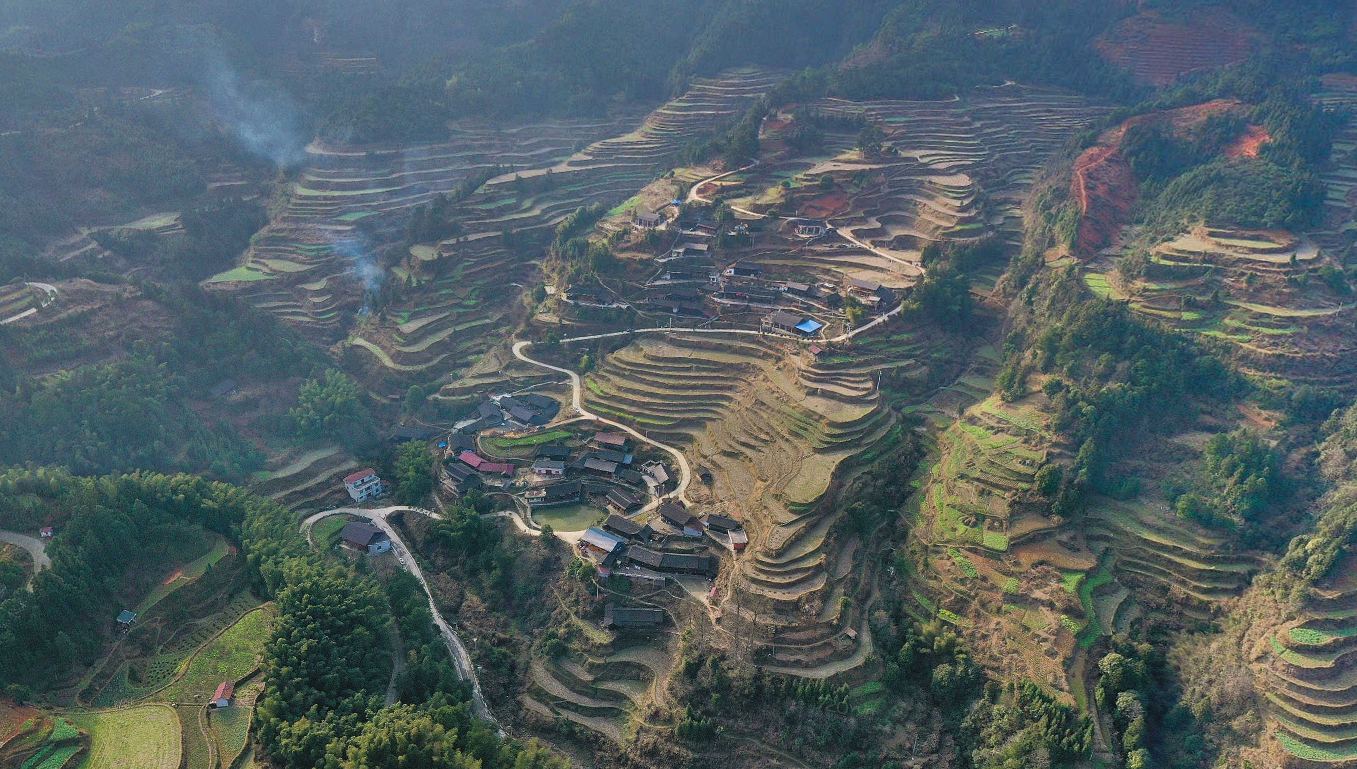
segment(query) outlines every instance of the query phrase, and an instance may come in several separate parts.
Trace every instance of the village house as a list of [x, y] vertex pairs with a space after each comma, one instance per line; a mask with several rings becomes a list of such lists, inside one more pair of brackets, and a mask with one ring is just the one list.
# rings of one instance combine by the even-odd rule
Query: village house
[[657, 496], [672, 489], [673, 479], [668, 468], [664, 463], [657, 460], [653, 460], [642, 464], [642, 472], [645, 477], [645, 482], [651, 487], [651, 492]]
[[609, 490], [606, 496], [606, 501], [609, 508], [617, 513], [625, 515], [633, 513], [643, 506], [642, 500], [635, 495], [623, 489], [614, 488]]
[[551, 485], [528, 491], [523, 496], [532, 508], [547, 507], [578, 502], [581, 497], [581, 486], [579, 482], [565, 482]]
[[894, 292], [878, 283], [859, 279], [851, 278], [848, 285], [848, 293], [853, 296], [872, 306], [893, 304], [895, 300]]
[[401, 443], [409, 441], [428, 441], [437, 435], [437, 431], [433, 429], [402, 425], [398, 425], [393, 430], [389, 439], [393, 442]]
[[48, 539], [54, 537], [54, 528], [50, 526], [42, 527], [39, 532], [41, 539]]
[[343, 480], [344, 487], [353, 501], [360, 503], [379, 496], [383, 493], [383, 484], [374, 469], [366, 468], [346, 476]]
[[611, 306], [613, 302], [612, 296], [600, 286], [583, 285], [569, 287], [565, 293], [565, 298], [569, 301], [581, 304], [603, 307]]
[[615, 475], [619, 467], [618, 463], [606, 460], [590, 455], [582, 460], [581, 465], [581, 469], [596, 475], [611, 477]]
[[604, 616], [601, 626], [606, 629], [649, 628], [658, 627], [664, 623], [665, 616], [663, 610], [652, 608], [642, 608], [620, 607], [610, 603], [606, 605]]
[[442, 485], [450, 492], [460, 497], [472, 490], [482, 488], [483, 484], [482, 477], [468, 466], [459, 462], [452, 462], [445, 465], [442, 481]]
[[510, 478], [515, 472], [515, 466], [510, 463], [500, 463], [492, 462], [480, 456], [473, 451], [467, 450], [458, 455], [459, 460], [478, 472], [490, 474], [498, 474]]
[[573, 453], [569, 447], [553, 444], [545, 444], [537, 447], [535, 453], [535, 457], [539, 459], [547, 459], [563, 461], [568, 461], [571, 457]]
[[516, 396], [503, 395], [498, 401], [498, 405], [509, 420], [524, 426], [538, 426], [547, 424], [559, 414], [560, 404], [555, 399], [532, 393]]
[[803, 222], [797, 224], [795, 230], [797, 236], [805, 238], [816, 238], [824, 235], [829, 230], [825, 224], [817, 222]]
[[648, 524], [641, 524], [621, 515], [613, 514], [608, 517], [603, 524], [603, 529], [627, 540], [640, 541], [649, 541], [653, 535], [653, 531]]
[[626, 549], [625, 559], [640, 566], [662, 573], [699, 575], [713, 577], [718, 573], [718, 563], [715, 557], [704, 554], [690, 554], [661, 552], [638, 546], [632, 546]]
[[681, 531], [686, 537], [703, 537], [703, 529], [701, 523], [693, 514], [674, 502], [666, 502], [660, 506], [658, 511], [662, 519]]
[[608, 450], [612, 450], [626, 452], [630, 447], [630, 440], [623, 434], [612, 432], [596, 432], [592, 438], [592, 442], [599, 447]]
[[392, 543], [389, 536], [379, 528], [365, 522], [354, 521], [346, 524], [340, 532], [340, 538], [341, 544], [344, 548], [370, 555], [391, 551]]
[[582, 534], [577, 544], [581, 556], [593, 561], [601, 567], [600, 575], [608, 576], [605, 570], [616, 564], [617, 559], [626, 549], [625, 542], [620, 538], [595, 527], [591, 527]]
[[634, 455], [630, 453], [625, 453], [608, 449], [600, 449], [589, 454], [588, 456], [622, 465], [630, 465], [634, 460]]
[[714, 268], [707, 267], [703, 268], [692, 267], [694, 268], [671, 268], [662, 273], [662, 280], [672, 283], [687, 283], [698, 282], [715, 284], [719, 282], [719, 277]]
[[546, 477], [561, 477], [565, 475], [566, 467], [566, 463], [560, 460], [542, 459], [537, 459], [532, 466], [532, 472], [536, 475]]
[[121, 630], [124, 632], [136, 621], [138, 614], [130, 610], [121, 611], [116, 620]]
[[233, 682], [226, 681], [221, 683], [217, 688], [209, 704], [216, 708], [224, 708], [228, 707], [233, 696], [235, 686]]
[[632, 224], [637, 227], [643, 229], [657, 229], [663, 222], [663, 218], [659, 213], [641, 212], [635, 215], [632, 220]]
[[813, 319], [779, 310], [770, 314], [763, 319], [763, 330], [790, 334], [802, 337], [814, 337], [825, 325]]
[[803, 297], [811, 297], [813, 288], [808, 284], [790, 281], [784, 281], [781, 290], [786, 293]]
[[632, 486], [639, 487], [647, 484], [646, 476], [630, 468], [621, 467], [615, 475], [615, 480]]
[[708, 535], [719, 544], [734, 552], [739, 552], [744, 550], [748, 543], [748, 537], [741, 523], [733, 519], [716, 514], [709, 514], [702, 521]]
[[685, 241], [677, 245], [670, 250], [670, 259], [691, 258], [698, 258], [710, 256], [710, 247], [706, 244]]
[[762, 276], [763, 272], [760, 268], [745, 267], [738, 264], [734, 264], [723, 271], [722, 275], [728, 277], [756, 278]]

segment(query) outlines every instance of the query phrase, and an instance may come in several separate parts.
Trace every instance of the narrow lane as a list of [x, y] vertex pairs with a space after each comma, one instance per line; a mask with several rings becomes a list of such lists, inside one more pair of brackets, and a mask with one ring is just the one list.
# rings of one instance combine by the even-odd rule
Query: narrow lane
[[22, 548], [30, 554], [34, 563], [34, 570], [26, 584], [30, 588], [34, 577], [42, 571], [51, 567], [51, 561], [45, 552], [45, 543], [36, 538], [15, 532], [0, 531], [0, 541], [10, 543]]

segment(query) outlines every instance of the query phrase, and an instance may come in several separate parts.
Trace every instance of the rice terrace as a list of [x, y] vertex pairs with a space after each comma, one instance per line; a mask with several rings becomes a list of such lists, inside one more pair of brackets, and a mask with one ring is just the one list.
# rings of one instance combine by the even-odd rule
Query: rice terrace
[[1318, 0], [965, 0], [351, 0], [157, 4], [144, 0], [7, 0], [0, 9], [0, 764], [21, 769], [669, 769], [1208, 769], [1357, 767], [1357, 325], [1357, 7]]

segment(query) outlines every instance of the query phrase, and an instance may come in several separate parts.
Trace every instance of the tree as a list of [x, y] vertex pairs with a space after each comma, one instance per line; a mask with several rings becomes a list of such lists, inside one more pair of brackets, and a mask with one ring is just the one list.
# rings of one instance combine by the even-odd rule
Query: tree
[[288, 412], [299, 433], [307, 438], [336, 439], [349, 443], [370, 437], [371, 427], [370, 417], [361, 400], [361, 390], [353, 379], [338, 369], [328, 369], [321, 378], [310, 379], [301, 386], [297, 406]]
[[402, 504], [417, 505], [425, 499], [434, 488], [433, 471], [436, 459], [426, 443], [419, 441], [407, 441], [398, 448], [394, 467], [397, 489], [397, 498]]

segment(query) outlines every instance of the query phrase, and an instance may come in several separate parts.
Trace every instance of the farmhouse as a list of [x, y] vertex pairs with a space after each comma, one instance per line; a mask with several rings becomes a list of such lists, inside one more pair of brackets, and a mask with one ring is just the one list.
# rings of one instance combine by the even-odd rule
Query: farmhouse
[[748, 536], [744, 530], [741, 523], [730, 518], [715, 514], [710, 514], [704, 518], [702, 522], [706, 529], [706, 534], [719, 544], [734, 552], [739, 552], [744, 550], [748, 543]]
[[887, 304], [892, 304], [895, 300], [894, 292], [878, 283], [854, 278], [849, 281], [848, 290], [850, 294], [864, 301], [870, 305]]
[[459, 496], [465, 494], [471, 490], [481, 488], [483, 484], [481, 477], [467, 465], [458, 462], [448, 464], [445, 468], [443, 484], [449, 491]]
[[235, 380], [228, 378], [216, 384], [209, 390], [209, 394], [214, 397], [222, 397], [231, 393], [237, 389], [237, 384]]
[[582, 304], [605, 307], [610, 306], [613, 302], [612, 297], [600, 286], [582, 286], [569, 287], [565, 293], [565, 298], [570, 301]]
[[591, 440], [598, 446], [605, 449], [624, 451], [628, 450], [630, 446], [630, 442], [628, 438], [620, 433], [608, 432], [596, 432]]
[[648, 524], [640, 524], [621, 515], [612, 514], [606, 519], [603, 525], [605, 530], [625, 539], [632, 540], [648, 541], [653, 536], [653, 531]]
[[797, 224], [795, 231], [799, 237], [812, 238], [823, 236], [827, 231], [827, 227], [825, 224], [816, 222], [805, 222]]
[[383, 492], [382, 482], [373, 469], [367, 468], [346, 476], [343, 481], [346, 490], [351, 498], [356, 502], [362, 502], [380, 496]]
[[135, 622], [137, 615], [135, 612], [128, 610], [123, 610], [117, 617], [117, 622], [120, 627], [125, 630]]
[[619, 465], [630, 465], [634, 460], [634, 455], [617, 451], [603, 449], [590, 453], [588, 456], [606, 461], [613, 462]]
[[807, 318], [784, 311], [776, 311], [765, 317], [763, 321], [763, 330], [791, 334], [804, 337], [810, 337], [818, 334], [820, 330], [824, 328], [823, 324], [811, 318]]
[[582, 556], [591, 557], [605, 566], [610, 566], [626, 547], [624, 542], [621, 538], [597, 528], [591, 527], [582, 534], [577, 546]]
[[664, 613], [661, 609], [620, 607], [609, 603], [605, 608], [604, 618], [601, 624], [603, 628], [643, 628], [656, 627], [664, 623]]
[[546, 477], [561, 477], [565, 475], [566, 465], [564, 461], [548, 459], [537, 459], [532, 466], [532, 472], [536, 475]]
[[644, 229], [656, 229], [663, 222], [663, 218], [657, 213], [639, 213], [633, 217], [632, 222], [634, 226]]
[[760, 268], [744, 267], [736, 264], [727, 268], [722, 274], [727, 277], [735, 277], [756, 278], [762, 276], [763, 272]]
[[219, 708], [224, 708], [229, 706], [234, 693], [234, 683], [227, 681], [220, 684], [217, 688], [209, 704], [214, 707]]
[[622, 489], [616, 488], [610, 489], [605, 498], [609, 508], [620, 514], [630, 514], [640, 509], [643, 505], [642, 501], [635, 495]]
[[340, 538], [342, 546], [348, 549], [372, 555], [389, 551], [392, 546], [389, 536], [379, 528], [368, 523], [354, 521], [346, 524], [340, 532]]
[[42, 527], [39, 532], [41, 539], [48, 539], [54, 537], [54, 528], [50, 526]]
[[619, 467], [618, 463], [602, 459], [592, 455], [585, 458], [582, 463], [582, 469], [597, 475], [609, 476], [610, 477], [615, 475]]
[[620, 468], [615, 475], [616, 480], [629, 485], [638, 487], [647, 483], [646, 477], [634, 470], [627, 468]]
[[683, 532], [684, 536], [693, 537], [701, 537], [704, 531], [698, 519], [684, 508], [673, 502], [666, 502], [658, 508], [661, 518]]
[[549, 459], [553, 460], [566, 461], [570, 459], [573, 453], [570, 448], [564, 446], [553, 444], [548, 445], [541, 445], [536, 448], [535, 456], [540, 459]]
[[511, 421], [526, 426], [534, 426], [545, 425], [554, 419], [559, 412], [560, 406], [559, 402], [545, 396], [534, 394], [528, 394], [519, 396], [502, 396], [497, 403]]
[[812, 292], [812, 287], [807, 284], [791, 281], [787, 281], [782, 284], [782, 291], [798, 296], [807, 297], [811, 296]]
[[672, 268], [665, 271], [662, 275], [663, 280], [669, 282], [701, 282], [714, 283], [718, 282], [718, 276], [713, 268], [695, 268]]
[[625, 559], [638, 565], [663, 573], [692, 574], [708, 576], [715, 576], [718, 570], [717, 561], [714, 557], [704, 554], [687, 554], [660, 552], [637, 546], [627, 548]]
[[684, 242], [671, 249], [670, 258], [674, 259], [683, 258], [695, 258], [708, 256], [711, 248], [706, 244], [690, 242]]
[[657, 460], [653, 460], [642, 465], [642, 472], [646, 479], [646, 483], [651, 487], [652, 493], [661, 493], [670, 489], [672, 485], [672, 477], [669, 470], [665, 464]]
[[547, 507], [578, 502], [581, 497], [581, 485], [577, 482], [555, 484], [525, 492], [524, 497], [531, 507]]

